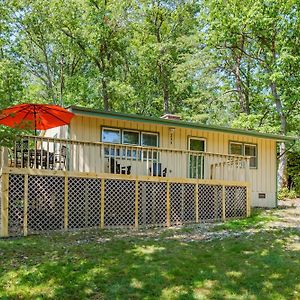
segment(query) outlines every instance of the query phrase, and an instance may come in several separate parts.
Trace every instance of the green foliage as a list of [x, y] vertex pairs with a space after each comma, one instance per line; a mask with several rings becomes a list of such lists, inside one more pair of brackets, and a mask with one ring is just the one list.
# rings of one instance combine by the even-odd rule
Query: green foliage
[[278, 199], [281, 200], [293, 199], [297, 198], [297, 192], [294, 190], [290, 190], [286, 187], [282, 188], [278, 193]]
[[287, 170], [289, 178], [289, 187], [290, 189], [295, 191], [297, 195], [300, 195], [300, 148], [298, 144], [297, 144], [289, 151], [287, 156], [288, 160], [288, 168]]
[[264, 123], [262, 120], [263, 120], [263, 115], [259, 114], [250, 114], [248, 115], [244, 113], [241, 113], [240, 115], [235, 118], [231, 124], [233, 128], [241, 128], [258, 131], [258, 132], [273, 133], [277, 134], [280, 130], [280, 127]]

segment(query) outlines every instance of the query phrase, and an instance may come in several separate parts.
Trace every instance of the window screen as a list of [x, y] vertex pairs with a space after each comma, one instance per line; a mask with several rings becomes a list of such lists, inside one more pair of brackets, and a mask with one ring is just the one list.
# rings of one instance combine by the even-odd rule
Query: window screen
[[118, 129], [103, 129], [102, 132], [102, 142], [109, 143], [113, 143], [117, 144], [121, 142], [120, 130]]
[[230, 143], [230, 154], [242, 155], [244, 154], [243, 151], [243, 144], [239, 143]]
[[142, 133], [142, 146], [154, 147], [158, 147], [158, 136], [157, 134], [147, 133]]
[[256, 168], [257, 166], [257, 152], [256, 145], [251, 145], [245, 144], [245, 154], [246, 156], [250, 156], [250, 168]]
[[130, 131], [126, 130], [123, 130], [123, 144], [139, 145], [139, 132]]

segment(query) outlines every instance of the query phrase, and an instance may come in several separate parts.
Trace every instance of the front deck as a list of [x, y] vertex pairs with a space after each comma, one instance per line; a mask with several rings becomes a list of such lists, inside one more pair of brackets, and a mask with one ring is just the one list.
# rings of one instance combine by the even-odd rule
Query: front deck
[[1, 154], [1, 226], [1, 236], [22, 235], [44, 231], [63, 230], [96, 227], [102, 228], [115, 226], [120, 227], [125, 226], [137, 228], [141, 226], [169, 226], [192, 222], [220, 221], [229, 218], [247, 217], [250, 213], [249, 187], [248, 182], [249, 161], [247, 157], [174, 149], [167, 149], [69, 140], [26, 136], [18, 139], [12, 149], [3, 148]]

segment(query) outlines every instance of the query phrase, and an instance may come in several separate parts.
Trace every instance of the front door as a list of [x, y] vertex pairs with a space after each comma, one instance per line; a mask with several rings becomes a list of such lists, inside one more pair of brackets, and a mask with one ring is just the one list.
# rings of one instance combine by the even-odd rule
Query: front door
[[189, 150], [192, 151], [199, 152], [199, 154], [195, 153], [196, 154], [189, 154], [189, 171], [188, 169], [189, 174], [189, 178], [205, 179], [204, 178], [204, 156], [200, 154], [202, 153], [200, 152], [204, 152], [206, 147], [204, 139], [198, 138], [190, 137], [188, 143]]

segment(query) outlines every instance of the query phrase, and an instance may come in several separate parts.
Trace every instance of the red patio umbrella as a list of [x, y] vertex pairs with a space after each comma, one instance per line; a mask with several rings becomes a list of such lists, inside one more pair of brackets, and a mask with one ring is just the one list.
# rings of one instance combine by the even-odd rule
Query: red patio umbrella
[[56, 105], [42, 104], [20, 104], [5, 109], [0, 112], [0, 124], [2, 124], [13, 128], [28, 129], [40, 130], [44, 130], [59, 126], [65, 125], [69, 124], [74, 115], [74, 114], [70, 112], [62, 107]]

